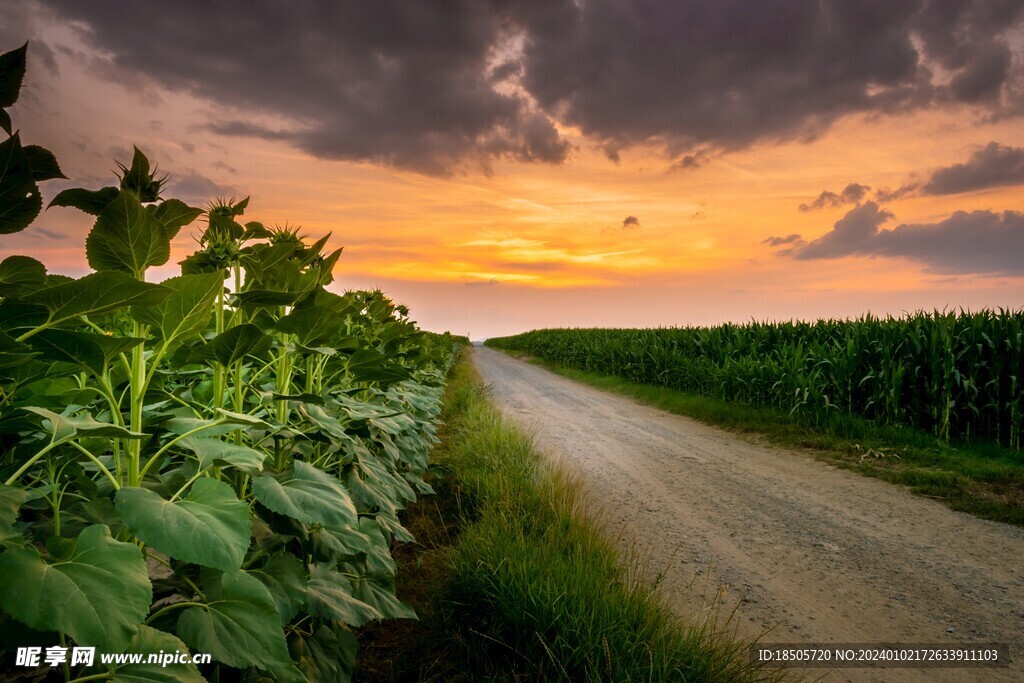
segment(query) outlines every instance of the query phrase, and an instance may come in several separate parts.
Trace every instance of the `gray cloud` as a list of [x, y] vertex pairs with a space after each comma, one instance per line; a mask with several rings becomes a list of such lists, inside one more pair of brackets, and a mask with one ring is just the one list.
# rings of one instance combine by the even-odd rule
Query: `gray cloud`
[[[89, 26], [83, 36], [110, 55], [108, 73], [135, 72], [165, 87], [190, 92], [234, 113], [210, 124], [220, 134], [283, 140], [317, 157], [372, 162], [444, 176], [466, 161], [484, 166], [490, 159], [505, 157], [530, 162], [562, 163], [570, 150], [548, 117], [534, 108], [523, 94], [496, 86], [515, 77], [518, 64], [488, 66], [508, 36], [513, 13], [503, 3], [478, 0], [409, 4], [399, 0], [296, 4], [265, 0], [160, 3], [78, 2], [71, 0], [42, 0], [65, 17]], [[253, 111], [291, 122], [279, 128], [266, 126], [240, 112]]]
[[805, 203], [798, 207], [800, 211], [805, 212], [822, 209], [828, 207], [835, 207], [851, 203], [859, 204], [871, 189], [870, 186], [857, 183], [849, 183], [839, 194], [829, 191], [823, 191], [814, 201], [809, 204]]
[[906, 196], [914, 196], [920, 188], [920, 183], [912, 181], [904, 184], [895, 189], [885, 188], [879, 188], [875, 193], [874, 198], [876, 202], [882, 203], [886, 203], [897, 200]]
[[622, 227], [625, 229], [632, 229], [640, 227], [640, 223], [639, 219], [635, 216], [630, 215], [625, 218], [622, 223]]
[[1011, 211], [1000, 213], [988, 211], [958, 212], [946, 219], [935, 223], [901, 224], [891, 229], [882, 229], [883, 225], [893, 219], [893, 214], [869, 201], [850, 210], [828, 233], [804, 246], [789, 251], [788, 255], [804, 260], [841, 258], [847, 256], [874, 256], [906, 258], [920, 263], [930, 272], [946, 274], [993, 274], [1024, 275], [1024, 262], [1019, 257], [1024, 251], [1024, 215]]
[[[229, 113], [211, 125], [221, 133], [281, 140], [319, 157], [379, 163], [438, 175], [501, 157], [540, 163], [562, 163], [572, 151], [554, 124], [576, 126], [614, 162], [621, 150], [642, 142], [659, 145], [678, 167], [702, 164], [702, 153], [720, 153], [764, 141], [810, 140], [850, 113], [882, 114], [967, 103], [989, 118], [1024, 111], [1022, 65], [1006, 36], [1020, 24], [1024, 0], [907, 1], [783, 0], [753, 3], [742, 0], [639, 0], [625, 4], [616, 0], [457, 0], [441, 3], [369, 2], [283, 3], [273, 0], [155, 3], [125, 3], [112, 0], [39, 0], [62, 16], [88, 27], [82, 35], [103, 51], [105, 71], [121, 79], [138, 78], [203, 97]], [[253, 111], [289, 123], [271, 128], [240, 112]]]
[[[1006, 35], [1022, 19], [1020, 0], [996, 2], [920, 0], [907, 2], [802, 0], [751, 3], [743, 0], [710, 0], [699, 2], [589, 0], [585, 2], [552, 2], [529, 18], [523, 84], [547, 111], [559, 111], [564, 120], [616, 150], [640, 142], [654, 142], [678, 160], [702, 147], [728, 151], [760, 141], [812, 139], [840, 117], [855, 113], [891, 113], [938, 105], [970, 103], [992, 113], [1017, 108], [1023, 69], [1006, 58], [1011, 54]], [[948, 84], [935, 77], [935, 64], [952, 76]]]
[[1024, 149], [1001, 145], [993, 141], [973, 154], [968, 161], [934, 171], [929, 180], [922, 188], [923, 194], [934, 195], [942, 195], [960, 193], [997, 187], [1024, 184]]
[[801, 235], [794, 233], [785, 237], [775, 236], [770, 237], [762, 241], [762, 244], [766, 244], [772, 247], [794, 244], [806, 244], [801, 238]]
[[239, 193], [236, 187], [219, 183], [205, 176], [193, 169], [188, 168], [182, 173], [175, 173], [170, 176], [167, 189], [163, 194], [168, 197], [176, 197], [196, 206], [204, 206], [214, 199], [221, 198], [229, 198]]
[[42, 235], [48, 239], [58, 241], [66, 239], [68, 236], [58, 231], [36, 225], [32, 227], [33, 231]]

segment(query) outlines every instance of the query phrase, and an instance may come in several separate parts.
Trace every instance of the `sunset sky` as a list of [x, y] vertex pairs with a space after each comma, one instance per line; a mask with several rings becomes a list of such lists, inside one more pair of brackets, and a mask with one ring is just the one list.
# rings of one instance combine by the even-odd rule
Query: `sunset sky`
[[[201, 206], [218, 196], [252, 197], [244, 219], [292, 226], [346, 248], [335, 272], [338, 289], [378, 287], [409, 307], [422, 326], [481, 338], [552, 326], [651, 326], [882, 314], [933, 308], [1024, 306], [1024, 97], [1024, 1], [904, 1], [580, 0], [409, 2], [141, 2], [32, 0], [5, 4], [0, 22], [0, 50], [30, 42], [25, 86], [11, 115], [25, 142], [51, 148], [70, 180], [42, 184], [45, 202], [63, 188], [109, 186], [116, 160], [128, 163], [134, 143], [173, 178], [166, 194]], [[92, 221], [74, 209], [52, 208], [25, 231], [0, 240], [0, 256], [27, 252], [62, 274], [85, 274], [84, 241]], [[173, 263], [191, 252], [196, 230], [178, 236], [172, 264], [152, 273], [155, 280], [175, 274]]]

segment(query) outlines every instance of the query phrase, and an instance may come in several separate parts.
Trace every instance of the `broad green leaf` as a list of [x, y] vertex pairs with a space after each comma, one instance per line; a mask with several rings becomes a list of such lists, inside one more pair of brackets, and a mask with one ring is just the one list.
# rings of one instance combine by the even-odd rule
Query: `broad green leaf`
[[42, 207], [41, 195], [34, 179], [18, 133], [16, 133], [0, 144], [0, 234], [9, 234], [19, 232], [28, 226], [38, 215]]
[[396, 565], [390, 551], [390, 543], [385, 537], [378, 522], [374, 519], [367, 517], [361, 517], [359, 526], [360, 531], [370, 539], [369, 547], [366, 557], [366, 568], [369, 576], [379, 577], [389, 580], [393, 580], [396, 570]]
[[90, 416], [80, 417], [68, 417], [43, 408], [31, 406], [23, 406], [23, 410], [36, 414], [43, 418], [42, 426], [52, 437], [53, 441], [65, 441], [80, 436], [89, 436], [140, 439], [148, 438], [149, 434], [133, 432], [127, 429], [111, 423], [100, 422]]
[[321, 257], [321, 252], [331, 237], [331, 233], [328, 233], [304, 249], [304, 253], [299, 260], [300, 265], [306, 266], [312, 263]]
[[242, 239], [264, 239], [272, 236], [272, 232], [268, 229], [260, 222], [253, 221], [245, 224], [245, 232]]
[[142, 338], [128, 337], [118, 337], [53, 328], [39, 332], [28, 340], [33, 350], [39, 353], [42, 360], [66, 362], [76, 364], [97, 376], [101, 376], [114, 357], [146, 341]]
[[248, 355], [260, 355], [272, 346], [273, 340], [254, 324], [245, 323], [233, 327], [216, 336], [210, 343], [210, 351], [215, 359], [221, 364], [226, 366], [244, 358]]
[[217, 409], [216, 413], [224, 418], [229, 419], [239, 424], [269, 428], [268, 423], [258, 417], [244, 413], [239, 413], [222, 409]]
[[123, 188], [114, 199], [100, 213], [86, 240], [86, 253], [89, 266], [98, 271], [121, 271], [140, 278], [148, 267], [162, 265], [168, 261], [170, 254], [170, 239], [162, 225], [148, 213], [135, 192]]
[[293, 518], [302, 522], [320, 524], [332, 528], [358, 525], [356, 511], [349, 494], [338, 480], [320, 469], [301, 461], [296, 460], [291, 468], [281, 473], [272, 474], [267, 472], [253, 478], [252, 484], [255, 497], [270, 510]]
[[288, 624], [305, 604], [307, 579], [305, 569], [301, 560], [290, 553], [281, 552], [274, 555], [259, 569], [254, 569], [248, 572], [267, 587], [275, 602], [282, 624]]
[[[351, 557], [370, 550], [371, 546], [371, 541], [365, 534], [348, 527], [337, 529], [328, 529], [320, 527], [309, 532], [313, 542], [314, 553], [319, 558], [336, 561], [347, 557]], [[360, 518], [360, 526], [364, 522]]]
[[[174, 433], [182, 435], [195, 428], [204, 427], [218, 423], [223, 424], [208, 431], [204, 429], [203, 436], [217, 436], [232, 432], [238, 429], [237, 425], [242, 425], [264, 429], [272, 429], [266, 421], [255, 415], [230, 411], [223, 409], [216, 409], [215, 412], [218, 417], [214, 420], [202, 420], [186, 417], [176, 417], [168, 420], [165, 426]], [[199, 384], [211, 385], [213, 382], [205, 381]], [[193, 393], [194, 398], [198, 396], [194, 388]]]
[[17, 100], [24, 77], [26, 65], [27, 42], [22, 47], [0, 54], [0, 108], [7, 108], [12, 106]]
[[0, 109], [0, 127], [10, 136], [13, 132], [12, 127], [12, 122], [9, 114], [4, 109]]
[[230, 485], [210, 478], [201, 478], [192, 484], [187, 496], [172, 503], [151, 490], [138, 487], [123, 487], [116, 494], [116, 508], [127, 526], [139, 539], [173, 558], [229, 572], [239, 569], [248, 548], [252, 528], [248, 506], [236, 496]]
[[59, 178], [67, 178], [60, 169], [57, 161], [53, 153], [43, 147], [36, 145], [28, 145], [23, 148], [30, 168], [32, 176], [35, 181], [42, 181]]
[[315, 617], [340, 621], [350, 626], [358, 628], [371, 621], [384, 618], [384, 614], [378, 608], [354, 597], [352, 584], [346, 576], [328, 567], [315, 564], [310, 566], [310, 578], [306, 590], [309, 613]]
[[281, 243], [279, 244], [258, 244], [246, 249], [242, 256], [242, 262], [245, 267], [248, 276], [257, 281], [263, 281], [268, 274], [276, 267], [288, 261], [298, 250], [301, 246], [291, 243]]
[[250, 421], [235, 420], [227, 416], [214, 420], [208, 420], [192, 417], [175, 417], [168, 420], [161, 425], [175, 435], [183, 435], [198, 429], [202, 429], [203, 437], [219, 436], [230, 433], [238, 429], [239, 424], [251, 425]]
[[6, 333], [0, 332], [0, 368], [4, 368], [21, 365], [38, 356], [38, 352], [34, 351], [27, 345], [16, 341]]
[[162, 282], [161, 286], [167, 288], [171, 293], [156, 306], [133, 306], [131, 315], [137, 320], [151, 326], [159, 335], [163, 341], [169, 344], [186, 340], [190, 337], [198, 336], [206, 329], [213, 314], [213, 303], [217, 295], [224, 287], [222, 273], [209, 273], [205, 274], [184, 275], [171, 278]]
[[92, 191], [80, 188], [73, 188], [62, 191], [55, 196], [48, 206], [51, 207], [56, 206], [76, 208], [86, 213], [97, 216], [118, 196], [119, 190], [114, 187], [105, 187], [96, 191]]
[[337, 308], [329, 305], [316, 305], [294, 311], [279, 320], [277, 324], [277, 329], [282, 332], [295, 335], [298, 342], [305, 346], [316, 346], [328, 343], [339, 331]]
[[304, 402], [300, 407], [302, 412], [307, 419], [311, 422], [321, 431], [342, 441], [348, 439], [349, 435], [339, 420], [319, 405], [309, 402]]
[[0, 263], [0, 296], [11, 296], [26, 288], [41, 286], [46, 280], [46, 268], [42, 263], [28, 256], [14, 255], [6, 258]]
[[183, 275], [217, 272], [224, 272], [227, 265], [226, 260], [218, 258], [206, 251], [199, 251], [187, 257], [179, 262]]
[[352, 580], [352, 593], [355, 598], [363, 603], [373, 607], [386, 618], [397, 618], [414, 619], [418, 618], [414, 610], [400, 601], [395, 594], [393, 585], [387, 585], [365, 576]]
[[402, 524], [398, 517], [393, 505], [389, 507], [382, 506], [380, 510], [374, 515], [376, 520], [380, 526], [390, 532], [396, 541], [405, 542], [414, 542], [415, 538]]
[[240, 240], [245, 232], [244, 228], [231, 217], [215, 211], [211, 211], [208, 215], [208, 220], [209, 224], [207, 230], [208, 235], [219, 235], [221, 239], [227, 239], [233, 241]]
[[0, 554], [0, 605], [7, 613], [35, 630], [67, 632], [79, 645], [92, 646], [111, 652], [123, 652], [147, 615], [152, 599], [152, 591], [143, 555], [137, 545], [115, 541], [106, 526], [94, 525], [82, 530], [67, 558], [48, 563], [34, 548], [13, 549]]
[[213, 465], [230, 465], [248, 474], [253, 474], [263, 469], [263, 463], [268, 456], [266, 452], [214, 438], [194, 436], [182, 439], [179, 443], [182, 447], [191, 451], [198, 456], [200, 469], [204, 469]]
[[19, 544], [23, 542], [20, 533], [13, 526], [18, 517], [20, 507], [27, 499], [28, 495], [25, 490], [0, 484], [0, 546], [10, 543]]
[[25, 302], [44, 306], [49, 312], [48, 325], [55, 325], [81, 316], [102, 313], [133, 305], [156, 305], [172, 292], [168, 288], [139, 281], [121, 272], [97, 272], [69, 282], [59, 284], [36, 292], [24, 298]]
[[27, 492], [20, 488], [8, 486], [0, 484], [0, 525], [12, 525], [17, 519], [20, 507], [27, 500]]
[[355, 635], [349, 630], [329, 627], [325, 625], [318, 627], [311, 637], [299, 635], [293, 640], [296, 659], [307, 681], [351, 681], [354, 672], [358, 645]]
[[258, 289], [254, 289], [237, 293], [235, 297], [237, 304], [242, 307], [275, 306], [285, 306], [294, 304], [302, 294], [303, 291]]
[[191, 647], [200, 652], [209, 653], [217, 660], [234, 667], [242, 668], [253, 666], [264, 668], [290, 665], [290, 659], [278, 611], [269, 590], [258, 580], [243, 571], [220, 575], [204, 587], [208, 602], [201, 607], [189, 608], [182, 613], [177, 626], [178, 635]]
[[[156, 664], [141, 663], [137, 664], [113, 665], [107, 666], [111, 676], [108, 680], [117, 683], [204, 683], [205, 679], [193, 664]], [[189, 652], [183, 642], [171, 634], [142, 625], [124, 652], [143, 654], [145, 659], [152, 655], [161, 655], [173, 656], [179, 652]]]
[[[125, 527], [123, 521], [116, 512], [113, 501], [106, 497], [93, 497], [72, 506], [68, 510], [90, 524], [103, 524], [108, 526], [112, 535], [117, 537]], [[79, 494], [84, 493], [80, 489]]]
[[319, 275], [318, 281], [321, 286], [326, 286], [330, 284], [334, 281], [333, 269], [343, 252], [343, 248], [339, 248], [323, 258], [312, 266], [311, 269], [316, 269]]
[[189, 206], [179, 199], [168, 199], [152, 208], [154, 215], [164, 228], [169, 238], [173, 239], [183, 227], [191, 223], [203, 213], [202, 209]]

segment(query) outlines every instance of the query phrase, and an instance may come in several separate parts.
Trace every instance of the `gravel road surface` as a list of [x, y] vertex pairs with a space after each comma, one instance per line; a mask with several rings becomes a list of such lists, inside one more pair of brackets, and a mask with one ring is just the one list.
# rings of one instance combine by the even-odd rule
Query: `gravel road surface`
[[842, 470], [796, 452], [759, 445], [720, 430], [579, 384], [491, 349], [475, 347], [474, 360], [502, 412], [533, 432], [540, 450], [580, 471], [601, 516], [624, 543], [633, 543], [654, 573], [661, 573], [665, 596], [673, 608], [691, 619], [707, 613], [716, 602], [735, 613], [731, 624], [740, 636], [768, 643], [1010, 643], [1013, 663], [1009, 669], [841, 669], [827, 674], [827, 681], [1024, 681], [1024, 529], [977, 519], [890, 484]]

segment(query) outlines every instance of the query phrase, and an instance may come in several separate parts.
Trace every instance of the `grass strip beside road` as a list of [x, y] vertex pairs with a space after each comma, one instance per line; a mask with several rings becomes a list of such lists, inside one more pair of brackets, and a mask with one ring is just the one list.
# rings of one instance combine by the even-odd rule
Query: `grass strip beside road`
[[952, 508], [983, 518], [1024, 526], [1024, 453], [988, 444], [970, 443], [943, 443], [927, 432], [910, 428], [880, 424], [848, 414], [835, 413], [827, 421], [814, 423], [792, 416], [782, 409], [752, 407], [647, 384], [634, 383], [618, 377], [573, 369], [506, 350], [509, 355], [542, 367], [568, 378], [672, 413], [691, 417], [705, 423], [727, 429], [760, 443], [801, 450], [831, 464], [908, 487], [916, 493], [941, 500]]
[[432, 452], [432, 482], [438, 495], [424, 497], [409, 511], [407, 523], [421, 544], [398, 556], [399, 596], [414, 605], [422, 621], [384, 624], [363, 630], [356, 680], [633, 681], [755, 681], [778, 677], [776, 672], [756, 671], [748, 665], [746, 646], [705, 625], [685, 625], [661, 603], [653, 587], [587, 515], [581, 486], [567, 471], [554, 467], [537, 453], [529, 437], [505, 420], [491, 403], [466, 356], [455, 367], [448, 382], [441, 444]]

